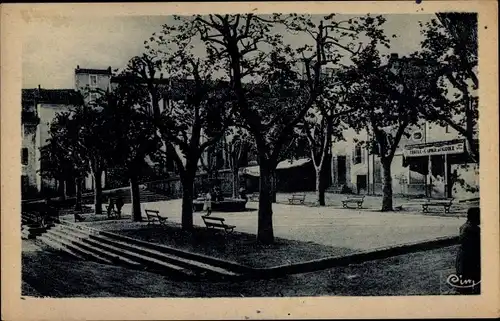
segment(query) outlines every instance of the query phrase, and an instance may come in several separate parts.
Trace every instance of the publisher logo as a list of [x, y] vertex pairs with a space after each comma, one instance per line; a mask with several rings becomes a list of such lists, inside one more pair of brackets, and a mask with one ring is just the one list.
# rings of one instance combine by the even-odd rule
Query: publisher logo
[[455, 288], [471, 288], [476, 286], [481, 283], [480, 282], [480, 281], [475, 282], [477, 281], [471, 279], [467, 279], [465, 278], [461, 275], [460, 275], [453, 274], [449, 275], [446, 281], [446, 283]]

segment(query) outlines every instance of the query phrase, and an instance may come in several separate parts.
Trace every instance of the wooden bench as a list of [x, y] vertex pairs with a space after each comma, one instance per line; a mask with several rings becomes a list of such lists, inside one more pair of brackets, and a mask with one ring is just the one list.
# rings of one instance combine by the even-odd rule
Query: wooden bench
[[424, 203], [422, 205], [422, 211], [426, 213], [429, 211], [429, 207], [433, 206], [436, 207], [440, 207], [440, 206], [444, 207], [444, 212], [446, 213], [450, 213], [450, 208], [453, 202], [454, 198], [450, 198], [452, 199], [439, 200], [435, 200], [429, 199]]
[[224, 218], [208, 216], [204, 215], [206, 216], [202, 216], [202, 218], [208, 230], [209, 229], [216, 229], [214, 228], [224, 229], [226, 233], [232, 233], [234, 229], [237, 226], [231, 225], [229, 225], [225, 224], [225, 220]]
[[253, 193], [249, 195], [248, 196], [248, 200], [253, 201], [259, 201], [259, 193]]
[[329, 190], [333, 193], [337, 194], [341, 194], [343, 190], [343, 186], [335, 186], [333, 187]]
[[153, 225], [157, 222], [161, 225], [165, 226], [166, 220], [169, 218], [167, 217], [163, 217], [159, 215], [159, 211], [157, 210], [151, 210], [145, 209], [146, 217], [147, 217], [148, 225], [152, 224]]
[[348, 208], [348, 204], [350, 203], [354, 203], [357, 204], [357, 208], [359, 209], [362, 208], [362, 205], [364, 201], [364, 197], [366, 196], [362, 195], [364, 196], [347, 196], [343, 201], [342, 199], [342, 204], [343, 208]]
[[293, 203], [297, 201], [301, 204], [304, 204], [305, 199], [306, 195], [304, 194], [292, 194], [292, 197], [288, 199], [288, 200], [290, 204], [295, 204]]

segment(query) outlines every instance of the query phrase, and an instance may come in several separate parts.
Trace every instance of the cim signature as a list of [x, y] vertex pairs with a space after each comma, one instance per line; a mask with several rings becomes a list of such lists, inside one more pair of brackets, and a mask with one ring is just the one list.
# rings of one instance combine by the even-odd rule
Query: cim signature
[[479, 284], [481, 281], [474, 282], [476, 281], [469, 279], [464, 279], [463, 280], [462, 275], [450, 274], [452, 275], [449, 275], [446, 281], [450, 286], [457, 288], [470, 288], [475, 286]]

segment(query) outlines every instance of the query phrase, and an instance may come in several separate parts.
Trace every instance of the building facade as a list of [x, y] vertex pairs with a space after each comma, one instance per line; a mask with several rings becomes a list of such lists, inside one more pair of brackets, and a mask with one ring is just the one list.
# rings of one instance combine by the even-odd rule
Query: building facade
[[[44, 166], [42, 160], [40, 148], [46, 145], [49, 137], [50, 125], [58, 113], [70, 111], [74, 107], [97, 97], [89, 93], [88, 88], [105, 90], [109, 88], [111, 76], [111, 67], [104, 69], [81, 69], [78, 65], [74, 72], [74, 87], [67, 89], [45, 89], [40, 87], [32, 89], [22, 89], [22, 137], [21, 160], [22, 173], [21, 180], [23, 197], [35, 197], [41, 193], [46, 195], [55, 192], [62, 183], [51, 179], [43, 178], [40, 173]], [[85, 189], [93, 189], [93, 180], [90, 175], [85, 181]], [[66, 181], [66, 190], [70, 195], [74, 189], [74, 182]]]
[[[447, 126], [443, 127], [433, 123], [423, 121], [417, 126], [412, 126], [407, 131], [409, 137], [403, 136], [396, 151], [391, 167], [393, 193], [412, 196], [445, 197], [465, 198], [478, 196], [478, 192], [471, 192], [457, 181], [457, 178], [463, 179], [467, 185], [479, 188], [479, 166], [468, 159], [465, 141], [458, 132]], [[331, 169], [333, 186], [338, 187], [345, 185], [353, 192], [359, 194], [381, 195], [383, 186], [382, 165], [379, 157], [369, 149], [364, 142], [372, 140], [367, 132], [356, 133], [351, 129], [344, 132], [345, 141], [333, 143]]]

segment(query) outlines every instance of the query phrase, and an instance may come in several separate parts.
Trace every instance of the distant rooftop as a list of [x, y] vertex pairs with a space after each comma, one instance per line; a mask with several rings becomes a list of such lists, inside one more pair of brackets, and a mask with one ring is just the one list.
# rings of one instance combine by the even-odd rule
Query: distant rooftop
[[35, 88], [31, 89], [22, 89], [22, 101], [23, 109], [28, 108], [35, 103], [61, 104], [72, 105], [80, 104], [82, 100], [81, 94], [77, 91], [73, 89], [50, 89]]
[[112, 73], [111, 67], [109, 67], [106, 69], [96, 69], [82, 68], [78, 65], [76, 69], [75, 70], [75, 74], [94, 74], [107, 75], [111, 75]]

